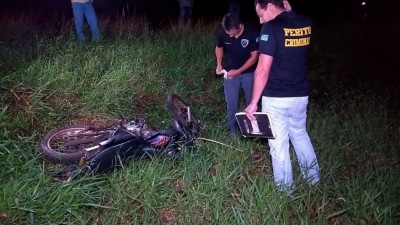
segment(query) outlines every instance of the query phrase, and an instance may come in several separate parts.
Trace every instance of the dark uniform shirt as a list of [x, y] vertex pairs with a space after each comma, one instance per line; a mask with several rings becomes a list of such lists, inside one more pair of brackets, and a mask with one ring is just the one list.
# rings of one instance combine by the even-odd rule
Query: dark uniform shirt
[[272, 64], [267, 83], [262, 96], [273, 97], [295, 97], [308, 96], [309, 92], [309, 88], [307, 64], [307, 56], [310, 43], [311, 29], [311, 20], [307, 17], [298, 15], [293, 12], [283, 12], [274, 19], [262, 25], [260, 38], [259, 53], [269, 55], [273, 57]]
[[[238, 38], [231, 37], [222, 29], [219, 35], [217, 42], [217, 47], [224, 48], [224, 54], [226, 54], [226, 65], [223, 67], [228, 71], [232, 69], [238, 69], [250, 58], [251, 52], [258, 50], [258, 42], [259, 32], [255, 28], [245, 25], [243, 32]], [[255, 64], [241, 73], [254, 72], [257, 65]]]

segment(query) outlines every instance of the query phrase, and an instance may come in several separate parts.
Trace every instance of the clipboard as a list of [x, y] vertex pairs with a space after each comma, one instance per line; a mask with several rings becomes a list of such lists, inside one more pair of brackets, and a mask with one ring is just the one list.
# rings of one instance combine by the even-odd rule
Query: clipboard
[[246, 113], [244, 112], [239, 112], [235, 114], [235, 116], [238, 124], [242, 135], [245, 137], [255, 137], [273, 139], [276, 137], [274, 130], [269, 117], [267, 113], [263, 112], [256, 112], [252, 114], [255, 116], [256, 120], [251, 121], [253, 120], [248, 119]]

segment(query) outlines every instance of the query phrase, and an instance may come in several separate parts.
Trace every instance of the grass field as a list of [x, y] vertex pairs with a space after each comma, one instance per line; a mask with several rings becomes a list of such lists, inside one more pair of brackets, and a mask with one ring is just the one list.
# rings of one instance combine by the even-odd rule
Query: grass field
[[[292, 199], [282, 196], [275, 190], [267, 144], [261, 140], [239, 137], [229, 140], [225, 131], [225, 109], [221, 77], [215, 76], [214, 45], [219, 22], [205, 24], [200, 22], [189, 29], [172, 26], [165, 30], [153, 30], [147, 26], [145, 21], [103, 18], [100, 25], [105, 38], [100, 42], [83, 44], [76, 42], [70, 19], [57, 24], [45, 24], [28, 16], [0, 20], [0, 43], [1, 51], [0, 74], [0, 224], [327, 224], [331, 225], [350, 224], [400, 224], [399, 140], [400, 136], [398, 76], [398, 44], [388, 41], [398, 33], [399, 23], [372, 36], [375, 27], [367, 28], [359, 24], [345, 24], [315, 28], [312, 50], [309, 61], [312, 87], [308, 115], [308, 130], [317, 154], [321, 169], [321, 183], [316, 187], [311, 188], [301, 180], [296, 160], [292, 160], [296, 183]], [[42, 136], [52, 128], [74, 123], [97, 125], [111, 124], [118, 114], [128, 117], [144, 117], [158, 128], [169, 127], [172, 117], [167, 110], [165, 102], [166, 93], [177, 93], [193, 106], [202, 123], [200, 136], [223, 143], [231, 147], [201, 140], [196, 142], [198, 151], [174, 162], [157, 159], [134, 161], [122, 170], [95, 177], [86, 177], [66, 183], [52, 181], [52, 174], [56, 167], [42, 158], [38, 144]], [[382, 56], [391, 55], [389, 60]]]

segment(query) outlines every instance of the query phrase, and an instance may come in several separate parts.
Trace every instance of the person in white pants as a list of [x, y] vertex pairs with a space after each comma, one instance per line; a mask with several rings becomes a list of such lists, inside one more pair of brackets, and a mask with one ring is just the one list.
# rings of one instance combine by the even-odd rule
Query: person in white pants
[[252, 99], [245, 111], [249, 119], [255, 120], [253, 113], [257, 110], [257, 102], [262, 98], [262, 111], [268, 113], [276, 135], [276, 139], [268, 139], [272, 161], [274, 180], [279, 189], [285, 191], [290, 191], [293, 183], [293, 175], [289, 149], [290, 142], [292, 143], [304, 179], [311, 185], [316, 185], [320, 180], [319, 167], [315, 152], [306, 129], [306, 123], [309, 88], [307, 64], [307, 57], [311, 34], [311, 20], [307, 17], [298, 15], [288, 8], [288, 2], [284, 0], [256, 0], [256, 12], [262, 25], [259, 46], [259, 59], [255, 73]]

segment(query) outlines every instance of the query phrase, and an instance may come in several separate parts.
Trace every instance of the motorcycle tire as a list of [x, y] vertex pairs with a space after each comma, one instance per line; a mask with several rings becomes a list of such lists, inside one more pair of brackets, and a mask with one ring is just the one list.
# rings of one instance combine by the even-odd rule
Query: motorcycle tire
[[178, 95], [174, 94], [169, 94], [167, 98], [167, 105], [169, 110], [173, 115], [174, 119], [178, 121], [182, 127], [185, 132], [190, 132], [191, 136], [197, 136], [200, 126], [200, 121], [196, 118], [195, 114], [189, 105], [181, 98]]
[[[61, 128], [57, 128], [50, 131], [43, 137], [40, 143], [40, 147], [43, 154], [47, 159], [55, 163], [59, 163], [70, 164], [78, 163], [81, 158], [85, 156], [86, 152], [85, 148], [92, 147], [107, 139], [111, 136], [111, 133], [103, 132], [101, 134], [97, 131], [89, 126], [85, 125], [70, 125]], [[93, 150], [91, 153], [92, 154], [99, 150]]]

